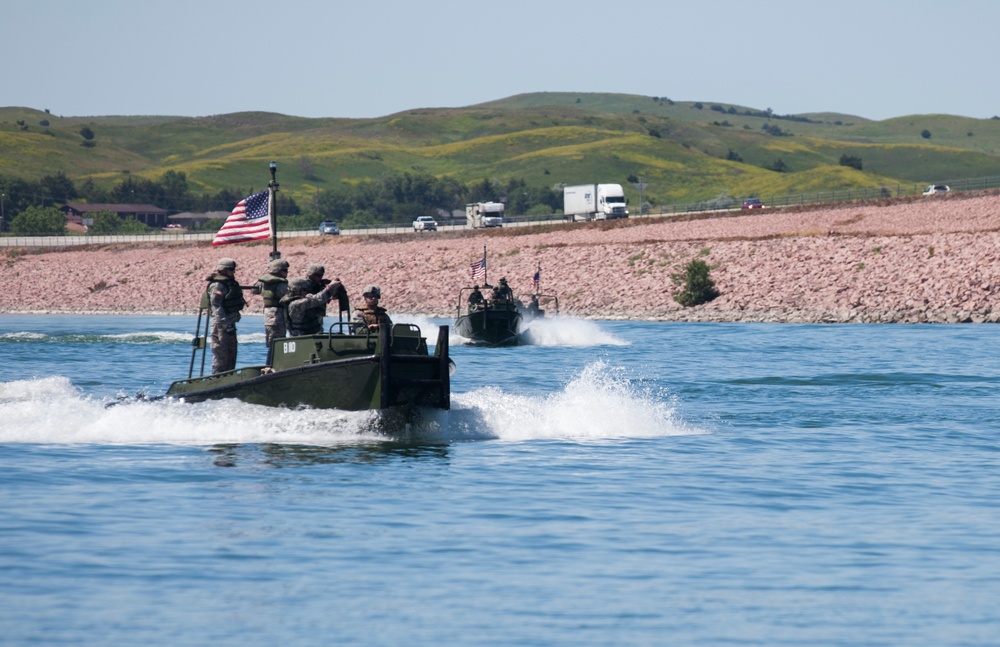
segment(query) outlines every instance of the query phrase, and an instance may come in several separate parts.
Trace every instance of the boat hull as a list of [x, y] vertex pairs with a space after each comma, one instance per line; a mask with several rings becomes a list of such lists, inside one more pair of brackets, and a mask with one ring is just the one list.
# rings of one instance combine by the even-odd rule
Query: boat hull
[[450, 409], [450, 360], [448, 356], [447, 326], [441, 328], [434, 356], [428, 354], [425, 340], [413, 331], [414, 326], [398, 325], [378, 335], [356, 335], [324, 334], [274, 340], [272, 350], [272, 367], [251, 366], [219, 374], [175, 381], [165, 395], [189, 402], [234, 398], [248, 403], [278, 407], [308, 407], [324, 409], [363, 410], [423, 406]]
[[515, 308], [486, 308], [481, 310], [474, 310], [458, 317], [455, 323], [455, 332], [468, 340], [474, 345], [491, 346], [510, 346], [518, 344], [522, 316]]

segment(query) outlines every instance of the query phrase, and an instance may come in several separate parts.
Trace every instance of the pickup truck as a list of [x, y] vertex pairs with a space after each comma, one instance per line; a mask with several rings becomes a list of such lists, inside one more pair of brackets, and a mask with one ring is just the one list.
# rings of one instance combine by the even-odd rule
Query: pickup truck
[[432, 216], [419, 216], [412, 224], [414, 232], [421, 231], [437, 231], [437, 223]]

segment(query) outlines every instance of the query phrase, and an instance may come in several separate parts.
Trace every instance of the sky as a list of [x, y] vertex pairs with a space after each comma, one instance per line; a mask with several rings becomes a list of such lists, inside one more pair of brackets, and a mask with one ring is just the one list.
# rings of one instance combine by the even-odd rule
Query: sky
[[984, 119], [1000, 114], [1000, 86], [995, 75], [1000, 53], [1000, 2], [973, 0], [845, 0], [817, 3], [801, 0], [633, 0], [626, 2], [523, 0], [480, 2], [465, 0], [279, 0], [0, 0], [4, 28], [0, 43], [0, 106], [36, 108], [60, 116], [154, 115], [201, 116], [247, 111], [266, 111], [304, 117], [373, 118], [417, 108], [467, 106], [529, 92], [609, 92], [736, 105], [784, 114], [835, 112], [878, 120], [916, 114], [950, 114]]

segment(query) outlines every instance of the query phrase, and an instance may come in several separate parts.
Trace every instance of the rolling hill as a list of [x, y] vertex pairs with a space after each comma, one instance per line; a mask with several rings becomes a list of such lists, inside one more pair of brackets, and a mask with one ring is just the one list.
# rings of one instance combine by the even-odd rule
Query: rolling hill
[[[643, 198], [655, 204], [684, 204], [722, 195], [774, 195], [833, 189], [925, 184], [959, 178], [1000, 176], [1000, 119], [979, 120], [945, 115], [913, 115], [878, 122], [841, 114], [775, 115], [770, 110], [707, 102], [675, 102], [663, 97], [591, 93], [532, 93], [462, 108], [421, 108], [372, 119], [315, 119], [256, 112], [199, 117], [143, 116], [60, 117], [29, 108], [0, 108], [0, 175], [32, 180], [61, 171], [78, 183], [87, 179], [110, 187], [129, 174], [155, 179], [170, 169], [184, 173], [195, 192], [261, 187], [267, 182], [267, 162], [277, 160], [282, 189], [300, 201], [330, 186], [416, 170], [469, 183], [485, 179], [522, 179], [532, 187], [591, 182], [619, 182], [635, 193], [626, 178], [639, 175], [649, 185]], [[844, 155], [862, 159], [862, 171], [839, 164]], [[86, 127], [94, 134], [88, 146], [80, 132]], [[780, 161], [786, 172], [771, 170]]]

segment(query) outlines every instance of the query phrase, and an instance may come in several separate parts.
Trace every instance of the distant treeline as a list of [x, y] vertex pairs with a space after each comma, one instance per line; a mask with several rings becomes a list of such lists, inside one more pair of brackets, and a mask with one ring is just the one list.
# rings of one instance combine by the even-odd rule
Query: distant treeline
[[[523, 180], [492, 181], [487, 178], [466, 186], [449, 177], [439, 178], [425, 173], [404, 173], [318, 191], [309, 205], [302, 206], [279, 190], [276, 208], [283, 229], [312, 228], [322, 220], [335, 220], [348, 227], [385, 224], [408, 223], [419, 215], [439, 216], [439, 210], [449, 211], [463, 208], [467, 202], [501, 201], [506, 203], [508, 212], [517, 214], [554, 213], [562, 208], [562, 195], [558, 189], [531, 187]], [[254, 189], [224, 189], [214, 193], [196, 193], [192, 191], [183, 172], [167, 171], [158, 181], [129, 175], [111, 189], [101, 188], [89, 179], [77, 185], [62, 172], [33, 181], [0, 176], [0, 201], [4, 215], [3, 230], [18, 231], [17, 216], [30, 208], [41, 209], [56, 208], [69, 202], [84, 202], [90, 204], [148, 204], [165, 209], [171, 213], [229, 211]], [[202, 229], [217, 229], [221, 221], [206, 222]], [[128, 223], [128, 230], [134, 230], [137, 223]]]

